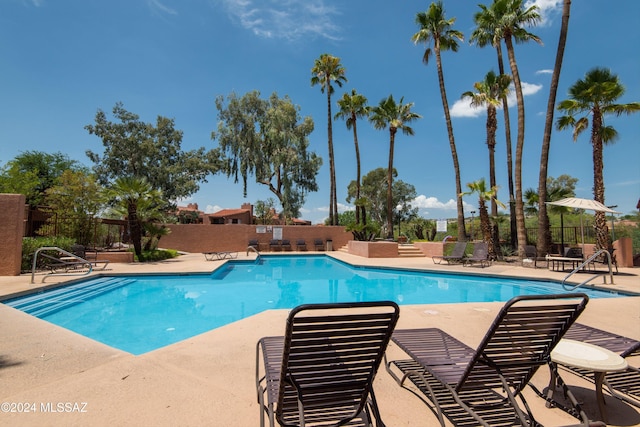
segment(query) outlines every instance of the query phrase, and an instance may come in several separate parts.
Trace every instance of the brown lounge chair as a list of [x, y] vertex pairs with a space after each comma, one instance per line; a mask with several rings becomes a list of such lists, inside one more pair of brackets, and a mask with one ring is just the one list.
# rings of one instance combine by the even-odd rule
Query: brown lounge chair
[[[580, 341], [599, 346], [618, 354], [624, 358], [635, 356], [640, 356], [640, 341], [585, 325], [576, 323], [569, 329], [564, 338]], [[614, 396], [637, 407], [640, 407], [640, 368], [629, 365], [626, 371], [618, 372], [611, 372], [606, 374], [604, 383], [608, 388], [610, 393]], [[571, 368], [575, 372], [581, 376], [595, 383], [593, 372]]]
[[375, 418], [377, 426], [383, 426], [373, 391], [373, 381], [399, 316], [399, 308], [394, 302], [312, 304], [299, 306], [291, 311], [288, 317], [284, 336], [262, 338], [258, 341], [256, 355], [256, 383], [261, 415], [260, 427], [264, 426], [265, 413], [271, 425], [292, 426], [371, 426]]
[[445, 255], [441, 256], [437, 255], [432, 257], [433, 262], [440, 265], [442, 261], [447, 261], [448, 264], [453, 263], [459, 263], [463, 262], [465, 255], [467, 244], [466, 242], [456, 242], [453, 250], [450, 255]]
[[[412, 358], [405, 360], [385, 361], [386, 369], [401, 387], [408, 378], [434, 404], [433, 409], [443, 427], [445, 415], [453, 425], [512, 425], [539, 426], [521, 392], [526, 387], [537, 370], [544, 365], [552, 367], [550, 353], [586, 306], [589, 297], [580, 293], [558, 295], [520, 296], [512, 299], [504, 305], [478, 347], [473, 349], [440, 329], [432, 328], [396, 330], [391, 340]], [[569, 411], [587, 425], [590, 421], [562, 380], [557, 378], [575, 408]], [[521, 399], [523, 408], [518, 403], [516, 398]]]
[[472, 255], [464, 258], [463, 263], [464, 266], [471, 265], [478, 262], [483, 269], [486, 266], [490, 265], [491, 261], [489, 258], [488, 250], [488, 246], [486, 242], [476, 242], [474, 246]]

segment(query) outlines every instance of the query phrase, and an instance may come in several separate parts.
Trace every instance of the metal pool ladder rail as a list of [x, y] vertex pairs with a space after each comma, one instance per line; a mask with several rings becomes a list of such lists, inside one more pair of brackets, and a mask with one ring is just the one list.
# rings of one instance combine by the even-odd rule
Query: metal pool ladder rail
[[53, 274], [61, 276], [82, 276], [87, 275], [91, 273], [93, 269], [93, 264], [90, 262], [74, 254], [57, 247], [39, 247], [34, 254], [32, 266], [31, 284], [35, 284], [35, 274], [38, 256], [42, 251], [49, 250], [54, 250], [67, 256], [77, 260], [77, 264], [83, 265], [87, 264], [87, 268], [85, 271], [72, 273], [56, 273], [52, 272], [43, 277], [42, 282], [44, 282], [46, 278]]
[[260, 258], [261, 256], [259, 251], [253, 246], [248, 246], [246, 251], [246, 255], [248, 255], [250, 251], [254, 251], [257, 255], [256, 260], [255, 259], [256, 264], [260, 262]]
[[604, 284], [607, 284], [606, 274], [596, 274], [581, 283], [570, 288], [567, 288], [566, 281], [567, 279], [587, 265], [600, 255], [604, 253], [606, 255], [608, 267], [608, 274], [610, 278], [610, 284], [614, 284], [613, 280], [613, 276], [612, 263], [611, 255], [608, 250], [602, 249], [592, 255], [579, 265], [573, 270], [562, 280], [562, 284], [563, 288], [571, 291], [586, 284], [597, 277], [603, 276]]

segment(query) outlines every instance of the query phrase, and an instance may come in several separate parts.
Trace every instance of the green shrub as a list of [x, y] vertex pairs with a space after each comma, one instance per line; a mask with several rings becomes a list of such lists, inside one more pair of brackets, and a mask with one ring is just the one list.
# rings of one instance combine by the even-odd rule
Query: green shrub
[[141, 262], [147, 262], [160, 261], [177, 257], [179, 255], [178, 251], [169, 249], [167, 250], [162, 250], [154, 249], [156, 250], [143, 251], [142, 255], [142, 259], [140, 259], [136, 256], [134, 256], [135, 260]]
[[75, 239], [64, 237], [28, 237], [23, 239], [21, 269], [24, 272], [30, 272], [32, 268], [33, 256], [37, 249], [44, 247], [57, 247], [66, 251], [70, 251], [73, 244], [75, 244]]

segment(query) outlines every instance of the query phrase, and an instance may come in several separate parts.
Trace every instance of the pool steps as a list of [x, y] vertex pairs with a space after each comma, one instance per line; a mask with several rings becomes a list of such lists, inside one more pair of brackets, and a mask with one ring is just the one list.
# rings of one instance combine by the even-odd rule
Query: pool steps
[[77, 285], [67, 286], [39, 293], [18, 299], [5, 302], [5, 304], [37, 317], [44, 317], [57, 311], [82, 302], [86, 299], [111, 291], [134, 282], [132, 279], [126, 278], [110, 277], [112, 278], [100, 278]]

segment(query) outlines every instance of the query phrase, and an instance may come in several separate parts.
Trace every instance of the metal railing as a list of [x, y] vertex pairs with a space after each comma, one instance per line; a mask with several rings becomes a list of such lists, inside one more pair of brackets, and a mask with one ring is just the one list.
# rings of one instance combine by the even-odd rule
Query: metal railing
[[[65, 270], [65, 273], [57, 273], [53, 271], [44, 276], [42, 280], [43, 284], [46, 278], [54, 274], [61, 276], [82, 276], [90, 274], [93, 270], [93, 264], [90, 262], [72, 253], [57, 247], [40, 247], [35, 251], [32, 265], [31, 284], [35, 284], [35, 274], [38, 256], [43, 251], [50, 250], [54, 250], [68, 257], [77, 260], [69, 263], [69, 266], [73, 265], [74, 267], [83, 266], [87, 266], [86, 270], [70, 273]], [[65, 263], [62, 259], [59, 266], [64, 267]], [[50, 259], [54, 257], [46, 256]]]
[[259, 251], [253, 246], [248, 246], [246, 252], [247, 257], [250, 251], [254, 251], [257, 255], [255, 262], [259, 264], [261, 255]]
[[596, 274], [581, 283], [570, 288], [568, 288], [566, 284], [566, 280], [578, 271], [582, 270], [586, 266], [593, 262], [596, 258], [602, 254], [606, 254], [606, 256], [608, 267], [608, 274], [610, 278], [610, 284], [614, 284], [613, 279], [612, 259], [609, 251], [605, 249], [601, 249], [596, 252], [571, 271], [562, 281], [562, 285], [564, 289], [573, 290], [586, 284], [592, 280], [600, 276], [603, 276], [604, 284], [607, 284], [606, 274]]

